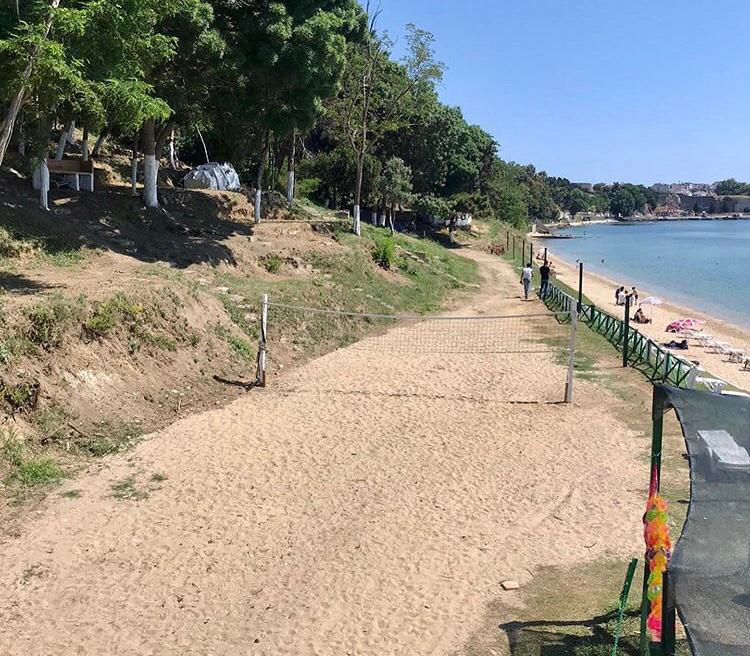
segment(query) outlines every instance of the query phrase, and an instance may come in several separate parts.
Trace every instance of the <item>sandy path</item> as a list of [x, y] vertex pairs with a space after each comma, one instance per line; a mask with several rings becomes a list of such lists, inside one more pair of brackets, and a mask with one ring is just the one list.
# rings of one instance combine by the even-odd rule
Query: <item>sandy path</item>
[[[653, 324], [633, 326], [642, 333], [660, 343], [668, 342], [678, 337], [665, 332], [665, 327], [675, 320], [687, 317], [692, 317], [706, 321], [706, 331], [712, 334], [717, 340], [731, 344], [737, 348], [744, 349], [750, 357], [750, 330], [732, 324], [684, 306], [667, 302], [663, 305], [643, 310], [648, 318], [653, 316]], [[691, 348], [687, 351], [676, 351], [676, 354], [689, 360], [697, 360], [703, 369], [741, 389], [750, 389], [750, 371], [745, 371], [740, 364], [729, 362], [728, 357], [704, 348], [691, 340]], [[626, 282], [617, 283], [604, 277], [587, 272], [585, 278], [585, 294], [599, 307], [614, 316], [624, 318], [624, 308], [615, 304], [614, 290]], [[550, 248], [550, 255], [559, 278], [574, 289], [578, 289], [578, 275], [576, 267], [556, 257]], [[640, 299], [653, 295], [648, 290], [639, 288]]]
[[[577, 564], [606, 555], [628, 555], [638, 548], [642, 500], [644, 440], [635, 438], [605, 411], [611, 397], [591, 384], [578, 384], [576, 405], [507, 403], [511, 390], [517, 397], [559, 399], [566, 371], [549, 354], [488, 356], [422, 355], [413, 358], [350, 347], [322, 358], [225, 408], [185, 419], [65, 487], [82, 491], [79, 499], [54, 498], [20, 536], [0, 545], [0, 655], [311, 655], [404, 656], [453, 653], [482, 622], [486, 603], [501, 594], [498, 582], [512, 577], [526, 583], [539, 565]], [[477, 253], [488, 279], [481, 293], [460, 310], [464, 313], [539, 312], [539, 303], [519, 303], [515, 274], [504, 264]], [[111, 484], [129, 478], [146, 499], [113, 499]], [[151, 480], [154, 473], [167, 475], [164, 481]]]

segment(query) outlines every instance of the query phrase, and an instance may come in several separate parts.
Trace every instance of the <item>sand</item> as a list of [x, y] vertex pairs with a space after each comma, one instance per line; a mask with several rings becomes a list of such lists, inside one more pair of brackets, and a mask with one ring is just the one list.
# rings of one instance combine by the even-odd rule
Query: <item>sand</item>
[[[488, 355], [384, 353], [372, 339], [367, 349], [350, 347], [318, 359], [221, 409], [187, 418], [63, 486], [60, 491], [80, 490], [80, 498], [64, 498], [55, 493], [19, 535], [0, 543], [0, 653], [6, 656], [107, 655], [311, 655], [404, 656], [453, 654], [483, 622], [487, 605], [496, 598], [517, 599], [518, 592], [502, 592], [501, 581], [514, 580], [527, 587], [540, 566], [579, 564], [605, 557], [624, 557], [639, 551], [646, 443], [609, 413], [610, 394], [591, 383], [579, 382], [574, 405], [560, 404], [566, 372], [550, 353]], [[455, 311], [466, 315], [540, 312], [540, 301], [520, 302], [516, 275], [505, 262], [478, 253], [486, 279], [481, 292]], [[116, 483], [131, 499], [112, 496]]]
[[[652, 294], [648, 289], [639, 287], [638, 290], [641, 300], [653, 295], [665, 301], [665, 305], [643, 308], [647, 317], [653, 317], [653, 324], [632, 326], [658, 343], [663, 343], [682, 338], [664, 331], [668, 325], [676, 320], [688, 317], [699, 319], [706, 322], [705, 330], [711, 334], [719, 341], [730, 343], [737, 348], [744, 349], [750, 357], [750, 330], [716, 318], [708, 314], [672, 302], [658, 294]], [[686, 351], [675, 351], [676, 355], [691, 361], [698, 361], [702, 369], [740, 389], [750, 389], [750, 371], [744, 371], [742, 364], [728, 362], [728, 357], [711, 351], [690, 339], [690, 349]], [[619, 282], [586, 271], [585, 276], [584, 293], [601, 309], [619, 318], [624, 318], [624, 308], [615, 304], [614, 290], [623, 285], [632, 286], [626, 279]], [[556, 256], [551, 248], [548, 255], [560, 280], [574, 289], [578, 289], [578, 274], [577, 267]]]

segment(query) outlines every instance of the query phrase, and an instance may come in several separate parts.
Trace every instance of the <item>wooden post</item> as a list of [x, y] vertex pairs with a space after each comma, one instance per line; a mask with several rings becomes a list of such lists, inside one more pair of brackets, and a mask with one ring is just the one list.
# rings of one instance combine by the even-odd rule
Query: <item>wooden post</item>
[[578, 308], [579, 312], [581, 311], [583, 298], [584, 271], [584, 266], [583, 262], [579, 262], [579, 279], [578, 302]]
[[528, 262], [529, 262], [533, 264], [534, 261], [533, 250], [534, 249], [533, 242], [530, 242], [529, 247], [529, 258]]
[[260, 340], [259, 345], [257, 383], [261, 387], [266, 387], [266, 360], [267, 354], [268, 322], [268, 295], [264, 294], [262, 298]]
[[624, 368], [628, 366], [629, 354], [629, 345], [630, 323], [630, 295], [626, 296], [625, 313], [624, 325], [623, 346], [623, 366]]
[[516, 239], [515, 234], [512, 239], [512, 254], [513, 262], [515, 262], [516, 244]]
[[565, 402], [569, 404], [573, 402], [574, 372], [575, 364], [576, 338], [577, 334], [578, 314], [574, 308], [571, 313], [571, 333], [569, 353], [568, 370], [565, 398]]
[[509, 230], [506, 230], [506, 253], [510, 248], [510, 234]]
[[522, 267], [526, 264], [523, 261], [526, 256], [526, 241], [524, 238], [522, 241], [522, 249], [521, 260], [522, 260], [521, 265]]
[[545, 266], [548, 262], [548, 249], [549, 248], [545, 247], [544, 252], [544, 260]]

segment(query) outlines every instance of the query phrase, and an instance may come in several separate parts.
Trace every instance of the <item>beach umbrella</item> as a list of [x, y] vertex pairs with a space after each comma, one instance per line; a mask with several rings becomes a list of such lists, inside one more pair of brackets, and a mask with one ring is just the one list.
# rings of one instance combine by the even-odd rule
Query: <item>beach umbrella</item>
[[667, 332], [674, 332], [674, 333], [701, 328], [705, 325], [705, 321], [698, 320], [691, 318], [684, 318], [672, 322], [667, 328]]
[[652, 296], [643, 299], [640, 303], [641, 307], [647, 306], [651, 306], [651, 319], [653, 319], [653, 307], [661, 305], [664, 303], [662, 299]]

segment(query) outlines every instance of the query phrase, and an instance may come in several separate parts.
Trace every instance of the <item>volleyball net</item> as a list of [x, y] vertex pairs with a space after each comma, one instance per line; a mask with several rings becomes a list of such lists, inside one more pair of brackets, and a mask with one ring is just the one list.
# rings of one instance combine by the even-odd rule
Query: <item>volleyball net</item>
[[379, 313], [361, 313], [276, 302], [264, 295], [262, 304], [257, 379], [259, 386], [266, 386], [268, 379], [268, 363], [275, 351], [284, 350], [315, 351], [315, 346], [325, 342], [330, 346], [346, 346], [348, 351], [372, 357], [370, 368], [373, 372], [386, 364], [391, 369], [402, 367], [406, 376], [407, 363], [420, 364], [428, 368], [432, 361], [452, 363], [455, 367], [468, 367], [479, 371], [494, 368], [525, 376], [524, 365], [536, 359], [539, 365], [536, 370], [546, 371], [544, 384], [550, 384], [549, 377], [557, 377], [563, 400], [572, 402], [577, 320], [577, 312], [549, 312], [521, 315], [487, 316], [415, 316]]

